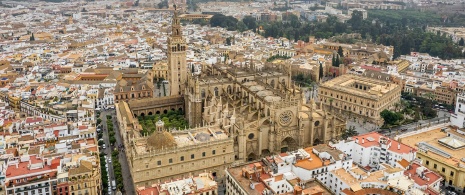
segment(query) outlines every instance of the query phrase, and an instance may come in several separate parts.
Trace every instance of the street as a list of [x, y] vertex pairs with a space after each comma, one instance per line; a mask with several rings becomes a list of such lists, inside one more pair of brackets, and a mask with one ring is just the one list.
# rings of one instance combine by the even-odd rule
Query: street
[[[100, 114], [100, 118], [102, 121], [102, 127], [103, 134], [102, 138], [106, 146], [106, 148], [105, 149], [101, 149], [101, 151], [105, 153], [107, 158], [107, 162], [104, 163], [108, 164], [108, 159], [111, 159], [111, 149], [109, 139], [109, 137], [107, 125], [107, 120], [106, 115], [110, 113], [107, 111], [102, 111]], [[109, 180], [110, 184], [115, 177], [114, 176], [113, 168], [112, 164], [109, 164], [108, 170]], [[112, 191], [111, 188], [111, 186], [109, 186], [108, 192]]]
[[[127, 160], [126, 155], [124, 151], [120, 150], [119, 152], [119, 156], [118, 158], [121, 165], [121, 171], [123, 176], [123, 180], [124, 190], [123, 194], [132, 195], [136, 194], [135, 189]], [[117, 119], [116, 114], [114, 110], [112, 110], [111, 113], [115, 134], [116, 142], [116, 146], [111, 147], [115, 147], [123, 144], [121, 136], [120, 137], [119, 127], [117, 123]]]
[[[367, 123], [363, 123], [363, 120], [358, 120], [352, 119], [348, 121], [347, 122], [347, 128], [351, 127], [355, 127], [355, 129], [359, 134], [363, 134], [374, 131], [377, 131], [381, 133], [386, 135], [390, 135], [399, 134], [411, 131], [413, 131], [417, 128], [426, 127], [429, 125], [434, 125], [439, 123], [443, 123], [448, 121], [450, 116], [450, 113], [445, 111], [439, 110], [436, 118], [429, 119], [425, 120], [420, 120], [420, 121], [409, 124], [404, 125], [391, 129], [391, 132], [389, 132], [389, 129], [379, 129], [379, 127], [373, 124]], [[403, 129], [408, 129], [405, 131], [400, 131]]]

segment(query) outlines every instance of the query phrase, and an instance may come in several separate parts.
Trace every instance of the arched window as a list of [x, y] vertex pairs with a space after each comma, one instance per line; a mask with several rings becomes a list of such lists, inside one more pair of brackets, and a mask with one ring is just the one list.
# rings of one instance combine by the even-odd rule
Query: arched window
[[201, 97], [204, 98], [205, 98], [205, 90], [203, 88], [201, 92]]

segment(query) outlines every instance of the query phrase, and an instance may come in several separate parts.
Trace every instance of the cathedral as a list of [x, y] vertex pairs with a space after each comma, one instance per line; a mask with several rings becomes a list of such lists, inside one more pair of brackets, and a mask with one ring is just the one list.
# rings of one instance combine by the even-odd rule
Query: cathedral
[[[321, 103], [306, 100], [300, 87], [296, 86], [291, 79], [291, 65], [284, 63], [279, 64], [255, 62], [252, 60], [244, 62], [235, 62], [229, 59], [225, 62], [203, 66], [200, 71], [194, 71], [194, 68], [187, 68], [186, 59], [187, 44], [181, 33], [181, 26], [176, 10], [172, 22], [172, 32], [168, 40], [168, 77], [170, 96], [166, 97], [140, 100], [122, 101], [116, 105], [117, 115], [121, 135], [127, 148], [126, 152], [134, 182], [138, 186], [151, 184], [164, 180], [174, 179], [210, 170], [216, 176], [223, 176], [224, 169], [231, 164], [257, 160], [265, 156], [295, 150], [300, 148], [328, 142], [333, 139], [338, 139], [346, 126], [345, 121], [325, 110]], [[161, 121], [157, 122], [157, 131], [150, 135], [140, 135], [141, 128], [136, 117], [161, 113], [169, 110], [183, 110], [191, 128], [183, 130], [164, 130]]]

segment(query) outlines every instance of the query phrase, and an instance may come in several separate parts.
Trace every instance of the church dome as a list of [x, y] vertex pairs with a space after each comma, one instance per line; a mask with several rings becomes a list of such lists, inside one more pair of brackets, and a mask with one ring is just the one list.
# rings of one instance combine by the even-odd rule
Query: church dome
[[176, 146], [176, 143], [171, 133], [164, 131], [160, 132], [154, 132], [151, 136], [147, 138], [147, 144], [149, 148], [154, 149], [171, 148]]

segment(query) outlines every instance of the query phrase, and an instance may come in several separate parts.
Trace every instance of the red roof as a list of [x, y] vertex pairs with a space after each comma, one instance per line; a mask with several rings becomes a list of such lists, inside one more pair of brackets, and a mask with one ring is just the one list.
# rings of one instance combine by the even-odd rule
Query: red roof
[[27, 117], [25, 122], [27, 123], [31, 123], [40, 122], [42, 121], [42, 117]]
[[58, 158], [54, 159], [53, 159], [51, 163], [51, 167], [52, 169], [56, 169], [60, 164], [60, 159]]
[[[382, 145], [379, 143], [380, 137], [385, 137], [377, 132], [371, 132], [369, 133], [368, 133], [352, 137], [354, 140], [358, 139], [358, 144], [366, 148], [370, 147], [374, 147], [376, 146], [380, 147]], [[411, 150], [412, 152], [416, 151], [416, 149], [392, 139], [389, 139], [390, 138], [386, 137], [388, 140], [388, 145], [391, 144], [391, 146], [387, 149], [392, 152], [405, 154], [410, 152]], [[399, 143], [400, 144], [400, 148], [398, 150], [398, 148]], [[369, 141], [372, 137], [373, 141]]]
[[381, 70], [382, 69], [371, 66], [362, 65], [361, 68], [368, 70], [370, 70], [380, 72]]
[[[21, 162], [18, 164], [18, 168], [15, 167], [17, 166], [10, 166], [7, 168], [6, 175], [7, 178], [12, 177], [14, 177], [28, 174], [32, 174], [49, 170], [50, 172], [55, 171], [49, 166], [45, 166], [42, 168], [29, 170], [31, 169], [28, 168], [29, 162]], [[35, 155], [30, 157], [32, 163], [37, 162], [42, 160], [40, 160], [36, 159]]]
[[414, 181], [417, 185], [422, 186], [429, 185], [439, 181], [443, 178], [442, 177], [438, 175], [438, 174], [427, 169], [426, 169], [422, 172], [424, 177], [429, 178], [429, 182], [428, 179], [422, 179], [421, 176], [416, 173], [416, 170], [421, 167], [423, 167], [423, 166], [415, 162], [414, 162], [410, 164], [410, 169], [408, 169], [404, 171], [404, 174], [414, 180]]

